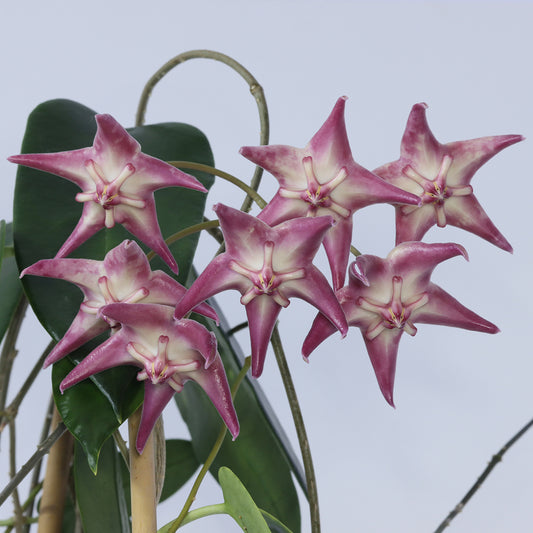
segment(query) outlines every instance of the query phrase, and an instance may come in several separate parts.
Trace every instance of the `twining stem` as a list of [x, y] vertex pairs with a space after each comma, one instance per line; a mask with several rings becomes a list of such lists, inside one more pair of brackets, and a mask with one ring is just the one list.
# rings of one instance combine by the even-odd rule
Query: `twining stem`
[[155, 471], [155, 461], [154, 438], [153, 433], [149, 436], [142, 454], [138, 453], [135, 444], [141, 419], [142, 405], [128, 419], [130, 450], [129, 460], [130, 470], [131, 503], [132, 517], [132, 533], [157, 533], [157, 520], [156, 511], [157, 501]]
[[208, 516], [219, 514], [228, 514], [228, 508], [226, 503], [221, 503], [217, 504], [214, 504], [201, 507], [202, 508], [195, 509], [187, 513], [187, 515], [183, 521], [181, 525], [185, 525], [201, 518]]
[[[195, 499], [200, 486], [208, 471], [216, 457], [223, 443], [228, 428], [223, 424], [215, 442], [192, 487], [188, 497], [179, 515], [171, 524], [166, 533], [175, 533], [179, 527], [185, 523], [185, 519], [188, 514], [190, 508]], [[231, 394], [233, 400], [239, 388], [239, 387], [250, 367], [251, 361], [251, 357], [246, 357], [243, 365], [231, 388]]]
[[[167, 245], [169, 245], [179, 240], [197, 232], [204, 230], [208, 230], [219, 227], [219, 220], [205, 220], [205, 221], [188, 227], [168, 237], [165, 241]], [[148, 260], [150, 261], [156, 256], [155, 252], [150, 251], [147, 255]]]
[[168, 163], [175, 167], [183, 169], [197, 170], [218, 176], [235, 185], [248, 194], [256, 203], [261, 210], [266, 206], [267, 202], [258, 194], [256, 190], [249, 186], [238, 178], [220, 169], [199, 163], [183, 161], [169, 161]]
[[[145, 86], [142, 93], [138, 107], [136, 117], [136, 126], [140, 126], [144, 123], [147, 104], [151, 94], [156, 84], [169, 72], [175, 67], [191, 59], [202, 58], [215, 60], [227, 65], [234, 70], [248, 83], [251, 93], [255, 98], [259, 113], [260, 121], [260, 144], [264, 145], [268, 144], [269, 136], [269, 122], [267, 105], [262, 87], [247, 69], [246, 69], [239, 63], [227, 55], [215, 51], [207, 50], [192, 50], [178, 55], [173, 58], [163, 65], [150, 79]], [[251, 182], [251, 188], [257, 190], [260, 183], [263, 170], [260, 166], [256, 166]], [[247, 195], [241, 207], [241, 211], [249, 212], [252, 202], [252, 198]]]
[[[70, 432], [65, 432], [59, 440], [52, 446], [47, 463], [42, 496], [39, 510], [38, 533], [55, 533], [62, 530], [63, 513], [67, 489], [67, 485], [73, 449], [73, 438]], [[61, 422], [61, 416], [55, 407], [52, 422], [52, 428], [56, 429]]]
[[294, 385], [286, 359], [279, 332], [277, 325], [274, 328], [271, 339], [271, 343], [273, 347], [280, 372], [288, 399], [298, 438], [303, 460], [307, 486], [311, 521], [311, 529], [312, 533], [319, 533], [321, 528], [320, 524], [319, 507], [317, 487], [310, 447], [303, 419]]
[[352, 245], [350, 247], [350, 252], [356, 257], [362, 254], [361, 253], [357, 248], [356, 248]]
[[509, 449], [513, 445], [533, 426], [533, 418], [515, 434], [492, 458], [487, 466], [470, 489], [463, 498], [448, 515], [433, 533], [442, 533], [450, 524], [453, 519], [457, 516], [472, 497], [479, 489], [485, 480], [498, 463], [502, 461], [503, 456]]

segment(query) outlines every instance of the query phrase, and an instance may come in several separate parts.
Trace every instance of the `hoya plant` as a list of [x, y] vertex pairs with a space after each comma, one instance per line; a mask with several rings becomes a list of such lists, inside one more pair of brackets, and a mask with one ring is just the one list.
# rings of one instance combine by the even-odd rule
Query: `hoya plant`
[[[522, 140], [521, 135], [504, 135], [440, 144], [428, 127], [425, 102], [413, 105], [401, 143], [400, 158], [370, 171], [352, 157], [344, 116], [347, 97], [339, 97], [328, 117], [303, 148], [268, 144], [268, 113], [261, 86], [245, 68], [221, 53], [197, 50], [175, 57], [150, 79], [141, 98], [135, 126], [129, 129], [112, 118], [70, 100], [45, 101], [30, 114], [19, 155], [10, 155], [16, 177], [14, 220], [0, 225], [0, 318], [3, 349], [0, 358], [0, 391], [2, 427], [14, 433], [16, 412], [41, 367], [52, 366], [51, 402], [41, 446], [0, 493], [0, 504], [12, 497], [13, 516], [2, 524], [9, 531], [29, 531], [36, 522], [39, 533], [111, 532], [170, 533], [208, 515], [225, 513], [235, 520], [235, 529], [256, 533], [298, 533], [302, 530], [297, 483], [307, 499], [312, 533], [321, 531], [317, 486], [309, 442], [277, 323], [294, 297], [315, 308], [316, 318], [301, 329], [305, 339], [298, 355], [311, 364], [334, 334], [350, 344], [352, 326], [360, 329], [382, 395], [392, 407], [400, 339], [429, 324], [495, 334], [499, 327], [453, 297], [454, 286], [440, 287], [430, 279], [438, 264], [458, 256], [469, 258], [461, 243], [447, 242], [446, 226], [453, 225], [475, 234], [507, 252], [513, 250], [474, 195], [475, 171], [500, 151]], [[242, 146], [240, 154], [258, 166], [251, 180], [241, 179], [215, 167], [209, 142], [197, 128], [183, 123], [144, 124], [145, 108], [154, 85], [173, 67], [195, 57], [209, 57], [231, 66], [248, 81], [262, 118], [259, 146]], [[10, 405], [5, 404], [18, 332], [28, 304], [50, 336], [50, 342]], [[357, 249], [358, 236], [352, 221], [359, 210], [378, 203], [391, 204], [396, 211], [396, 240], [385, 258]], [[295, 452], [261, 388], [261, 376], [272, 345], [296, 428], [301, 454]], [[191, 436], [188, 440], [165, 439], [161, 415], [175, 401]], [[219, 481], [224, 499], [199, 507], [193, 502], [208, 471]], [[215, 179], [229, 180], [244, 200], [232, 205], [206, 196]], [[194, 267], [200, 232], [208, 232], [219, 250], [201, 271]], [[229, 290], [244, 308], [245, 323], [236, 323], [213, 297]], [[442, 531], [470, 498], [504, 452], [530, 425], [509, 442], [437, 531]], [[176, 516], [166, 524], [157, 524], [157, 503], [177, 494]], [[272, 198], [263, 198], [259, 192], [263, 169], [280, 186]], [[443, 229], [441, 243], [423, 242], [426, 232], [433, 226]], [[322, 272], [314, 258], [323, 244], [331, 268]], [[29, 494], [23, 497], [19, 484], [33, 471]], [[233, 334], [246, 329], [245, 342], [239, 347]], [[316, 102], [325, 117], [332, 102]], [[189, 495], [179, 489], [195, 476]], [[128, 440], [121, 425], [128, 422]], [[254, 202], [258, 215], [250, 214]]]

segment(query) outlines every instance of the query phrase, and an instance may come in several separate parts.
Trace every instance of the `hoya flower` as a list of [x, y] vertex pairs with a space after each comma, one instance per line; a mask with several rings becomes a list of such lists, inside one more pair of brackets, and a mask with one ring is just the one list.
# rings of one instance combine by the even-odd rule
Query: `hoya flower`
[[252, 375], [257, 378], [261, 375], [268, 345], [276, 320], [282, 308], [289, 305], [291, 297], [298, 297], [315, 306], [332, 322], [332, 327], [341, 331], [343, 337], [347, 331], [347, 324], [342, 310], [324, 275], [311, 263], [325, 234], [333, 223], [332, 217], [302, 218], [293, 219], [273, 227], [253, 216], [218, 203], [213, 208], [219, 218], [226, 245], [226, 251], [215, 258], [196, 280], [176, 307], [175, 316], [180, 318], [205, 299], [225, 290], [236, 289], [242, 294], [241, 302], [246, 308], [251, 339]]
[[396, 206], [396, 244], [407, 241], [420, 240], [433, 225], [444, 227], [448, 224], [464, 229], [481, 237], [504, 250], [511, 252], [513, 248], [491, 221], [475, 197], [470, 183], [476, 171], [487, 161], [503, 149], [524, 139], [521, 135], [494, 136], [442, 144], [437, 141], [429, 128], [426, 118], [427, 103], [417, 103], [412, 108], [401, 143], [401, 152], [398, 160], [379, 167], [373, 171], [392, 184], [420, 196], [421, 206]]
[[260, 219], [272, 225], [297, 217], [331, 215], [337, 223], [326, 235], [323, 242], [331, 268], [334, 290], [340, 289], [344, 283], [349, 257], [353, 226], [352, 215], [357, 210], [376, 203], [394, 203], [419, 205], [419, 198], [412, 194], [398, 189], [356, 163], [353, 159], [347, 136], [344, 118], [344, 112], [346, 97], [340, 97], [336, 103], [330, 115], [305, 148], [277, 145], [241, 148], [240, 154], [268, 171], [279, 181], [280, 187], [275, 196], [259, 215]]
[[173, 318], [173, 308], [156, 304], [134, 304], [114, 303], [101, 308], [100, 312], [105, 318], [122, 324], [121, 329], [89, 354], [67, 375], [60, 385], [61, 392], [92, 375], [113, 367], [123, 365], [135, 365], [142, 369], [137, 376], [138, 381], [145, 381], [145, 393], [140, 425], [136, 443], [137, 450], [141, 453], [156, 421], [175, 393], [182, 391], [185, 381], [192, 380], [202, 387], [215, 406], [234, 438], [239, 434], [239, 426], [224, 368], [218, 352], [215, 335], [199, 323], [192, 320], [177, 320]]
[[[349, 325], [360, 328], [381, 390], [388, 403], [393, 405], [393, 392], [398, 346], [403, 333], [413, 336], [418, 332], [415, 323], [421, 323], [451, 326], [487, 333], [498, 333], [498, 328], [461, 304], [449, 294], [429, 280], [436, 265], [447, 259], [460, 255], [467, 258], [466, 250], [456, 243], [430, 244], [419, 242], [405, 242], [393, 249], [385, 259], [370, 255], [359, 255], [349, 270], [349, 284], [336, 293]], [[334, 332], [328, 319], [318, 314], [304, 343], [302, 352], [305, 358], [325, 339]]]
[[[21, 277], [28, 274], [65, 280], [77, 285], [83, 293], [84, 299], [76, 316], [67, 332], [54, 348], [45, 360], [44, 367], [54, 363], [85, 343], [112, 327], [116, 326], [116, 322], [103, 320], [98, 311], [105, 305], [116, 302], [131, 303], [154, 303], [174, 306], [181, 298], [187, 289], [162, 271], [151, 271], [147, 257], [135, 241], [126, 240], [107, 253], [103, 261], [85, 259], [67, 258], [45, 259], [30, 266], [21, 273]], [[206, 304], [201, 304], [195, 311], [217, 320], [215, 311]]]
[[161, 234], [156, 214], [154, 191], [165, 187], [178, 186], [205, 192], [205, 188], [193, 177], [158, 159], [142, 153], [139, 143], [110, 115], [100, 114], [95, 116], [97, 124], [97, 132], [92, 147], [57, 153], [26, 154], [9, 157], [8, 161], [58, 175], [74, 183], [83, 191], [75, 196], [75, 200], [84, 204], [81, 218], [74, 230], [57, 253], [56, 257], [65, 257], [103, 227], [111, 228], [117, 223], [121, 224], [132, 234], [137, 237], [153, 250], [177, 273], [177, 265]]

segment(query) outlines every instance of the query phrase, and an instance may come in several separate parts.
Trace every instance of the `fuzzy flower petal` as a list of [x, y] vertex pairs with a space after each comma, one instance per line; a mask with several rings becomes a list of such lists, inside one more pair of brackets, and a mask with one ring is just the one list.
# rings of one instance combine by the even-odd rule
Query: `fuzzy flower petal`
[[[360, 255], [349, 268], [349, 285], [338, 291], [336, 295], [345, 313], [349, 326], [360, 327], [381, 391], [389, 404], [393, 405], [393, 391], [398, 345], [403, 332], [413, 336], [417, 331], [414, 323], [421, 323], [450, 326], [487, 333], [498, 333], [498, 328], [461, 304], [449, 294], [429, 280], [436, 265], [445, 260], [460, 255], [466, 258], [464, 247], [453, 243], [441, 244], [429, 244], [418, 242], [407, 242], [399, 245], [384, 259], [371, 255]], [[316, 318], [304, 342], [302, 353], [306, 359], [313, 350], [334, 332], [330, 322], [320, 313]]]
[[95, 116], [97, 124], [97, 132], [92, 147], [63, 152], [19, 155], [8, 158], [11, 162], [55, 174], [75, 183], [83, 192], [76, 194], [76, 201], [83, 203], [82, 217], [55, 257], [65, 257], [103, 227], [111, 228], [118, 222], [153, 250], [177, 273], [177, 265], [161, 234], [155, 210], [154, 191], [165, 187], [178, 186], [205, 192], [205, 188], [196, 179], [164, 162], [143, 153], [138, 142], [110, 115], [99, 114]]
[[[162, 271], [151, 271], [146, 255], [135, 241], [126, 240], [107, 253], [103, 261], [71, 258], [59, 258], [42, 260], [25, 269], [21, 275], [35, 275], [66, 280], [77, 285], [83, 293], [84, 299], [76, 316], [67, 332], [44, 361], [44, 368], [54, 363], [85, 343], [112, 327], [117, 327], [116, 323], [104, 320], [98, 313], [101, 307], [113, 302], [136, 303], [155, 303], [173, 306], [181, 299], [186, 289], [179, 283]], [[219, 320], [215, 312], [208, 304], [201, 304], [195, 311], [215, 320]]]
[[293, 219], [273, 227], [255, 217], [218, 203], [214, 208], [219, 218], [226, 244], [226, 251], [214, 259], [199, 276], [176, 307], [175, 317], [181, 318], [192, 308], [213, 295], [228, 289], [235, 289], [241, 293], [241, 303], [246, 306], [251, 338], [252, 354], [252, 375], [257, 378], [261, 375], [270, 337], [281, 308], [289, 305], [291, 297], [298, 297], [312, 304], [326, 316], [342, 334], [346, 335], [347, 325], [343, 312], [326, 279], [312, 262], [325, 234], [333, 223], [332, 217], [301, 218]]
[[137, 450], [141, 453], [157, 419], [174, 394], [181, 391], [186, 381], [191, 380], [196, 382], [204, 389], [235, 439], [239, 434], [239, 426], [224, 368], [218, 352], [215, 335], [199, 323], [192, 320], [177, 320], [173, 318], [173, 308], [156, 304], [130, 304], [116, 303], [102, 307], [100, 312], [106, 319], [120, 323], [121, 329], [82, 360], [65, 378], [60, 385], [61, 392], [92, 375], [119, 365], [133, 365], [142, 368], [136, 379], [145, 382], [145, 395], [140, 425], [136, 443]]
[[347, 268], [352, 234], [352, 215], [357, 210], [376, 203], [394, 203], [418, 205], [419, 199], [414, 195], [392, 186], [354, 161], [348, 141], [344, 119], [345, 97], [340, 97], [326, 122], [303, 149], [282, 145], [278, 145], [241, 148], [240, 154], [270, 172], [279, 182], [280, 188], [272, 200], [257, 217], [273, 226], [295, 217], [331, 215], [338, 224], [324, 237], [324, 244], [332, 272], [334, 290], [343, 287]]
[[486, 162], [503, 149], [522, 140], [522, 135], [508, 135], [487, 137], [464, 141], [441, 144], [436, 140], [427, 123], [426, 114], [427, 105], [423, 103], [413, 105], [401, 143], [401, 154], [398, 160], [379, 167], [373, 171], [390, 183], [420, 197], [421, 203], [420, 207], [404, 206], [396, 205], [396, 244], [407, 241], [420, 240], [432, 226], [444, 227], [448, 224], [464, 229], [479, 236], [504, 250], [512, 252], [512, 247], [488, 217], [473, 193], [473, 189], [470, 183], [476, 171]]

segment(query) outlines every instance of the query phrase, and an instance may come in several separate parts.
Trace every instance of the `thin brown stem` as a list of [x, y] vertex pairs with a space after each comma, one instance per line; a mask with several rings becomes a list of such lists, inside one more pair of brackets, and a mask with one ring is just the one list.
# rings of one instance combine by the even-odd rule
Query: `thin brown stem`
[[0, 494], [0, 504], [1, 506], [13, 491], [32, 470], [35, 466], [50, 449], [53, 445], [63, 434], [66, 430], [66, 426], [62, 423], [50, 434], [51, 435], [38, 446], [37, 450], [23, 466], [19, 470], [16, 474], [6, 485]]
[[[54, 533], [61, 531], [65, 501], [66, 497], [69, 472], [73, 453], [73, 437], [69, 432], [65, 432], [57, 442], [52, 446], [46, 467], [46, 472], [43, 485], [43, 491], [39, 510], [38, 533]], [[58, 410], [54, 409], [52, 424], [52, 428], [55, 429], [62, 423]]]
[[450, 524], [453, 519], [460, 513], [471, 498], [479, 489], [485, 480], [498, 463], [502, 461], [503, 456], [515, 442], [519, 440], [533, 425], [533, 418], [515, 434], [492, 458], [487, 466], [470, 489], [461, 500], [437, 528], [434, 533], [442, 533]]
[[[142, 93], [138, 107], [136, 117], [136, 125], [140, 126], [144, 124], [146, 109], [150, 96], [156, 84], [169, 72], [177, 66], [189, 60], [200, 58], [215, 60], [227, 65], [236, 71], [248, 84], [251, 92], [256, 102], [258, 108], [260, 120], [260, 144], [264, 145], [268, 144], [269, 134], [269, 122], [267, 105], [263, 90], [261, 86], [250, 72], [239, 63], [232, 58], [226, 55], [215, 51], [207, 50], [192, 50], [178, 55], [173, 58], [163, 65], [150, 79], [145, 86]], [[253, 189], [257, 191], [259, 187], [263, 171], [262, 167], [256, 166], [250, 185]], [[247, 212], [250, 210], [252, 203], [252, 198], [247, 195], [240, 210]]]
[[[10, 458], [9, 464], [10, 476], [12, 479], [16, 474], [16, 434], [15, 421], [11, 420], [9, 423], [9, 438], [10, 442], [9, 446], [10, 452], [9, 454]], [[14, 524], [16, 533], [22, 533], [23, 521], [24, 521], [23, 512], [20, 501], [18, 490], [15, 488], [12, 494], [15, 515], [14, 518]]]
[[4, 341], [3, 347], [0, 356], [0, 413], [4, 413], [7, 397], [7, 391], [10, 379], [12, 366], [17, 353], [15, 346], [28, 303], [27, 298], [22, 295], [11, 319]]
[[30, 373], [24, 382], [19, 391], [9, 405], [2, 414], [2, 418], [0, 420], [0, 432], [2, 431], [7, 423], [16, 416], [19, 407], [41, 370], [45, 359], [55, 345], [55, 341], [51, 341], [38, 360], [32, 369]]
[[307, 486], [311, 520], [311, 527], [312, 533], [319, 533], [321, 529], [320, 522], [318, 495], [316, 480], [309, 442], [307, 436], [306, 430], [293, 381], [290, 372], [286, 359], [277, 325], [273, 329], [271, 341], [273, 347], [293, 418], [302, 455]]
[[[25, 533], [29, 533], [30, 524], [33, 512], [34, 500], [36, 495], [42, 486], [42, 482], [39, 481], [42, 462], [42, 457], [34, 466], [30, 484], [29, 494], [27, 500], [28, 504], [25, 510], [26, 519], [28, 523], [25, 527]], [[49, 434], [53, 416], [54, 406], [55, 406], [53, 396], [51, 396], [49, 402], [40, 437], [39, 442], [43, 442]]]
[[[32, 505], [35, 498], [37, 494], [42, 488], [42, 483], [33, 488], [29, 495], [27, 500], [22, 504], [22, 510], [25, 511]], [[32, 523], [36, 523], [38, 519], [32, 517], [25, 514], [22, 519], [24, 530], [28, 530]], [[5, 522], [9, 522], [0, 525], [6, 525], [8, 526], [4, 533], [11, 533], [11, 532], [15, 526], [16, 520], [17, 519], [13, 518]]]

